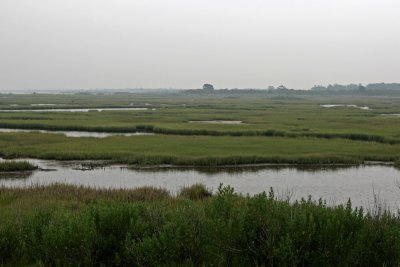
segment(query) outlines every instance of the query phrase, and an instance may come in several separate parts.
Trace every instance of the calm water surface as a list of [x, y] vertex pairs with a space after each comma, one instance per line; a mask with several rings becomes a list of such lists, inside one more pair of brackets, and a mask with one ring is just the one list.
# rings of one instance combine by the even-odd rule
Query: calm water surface
[[323, 105], [319, 105], [322, 107], [327, 108], [344, 107], [352, 108], [356, 108], [364, 110], [369, 110], [371, 109], [367, 106], [360, 106], [352, 104], [325, 104]]
[[106, 111], [132, 111], [139, 110], [137, 111], [144, 110], [148, 110], [148, 108], [80, 108], [72, 109], [54, 108], [50, 108], [48, 109], [13, 109], [15, 110], [10, 109], [8, 110], [4, 109], [0, 109], [0, 112], [84, 112], [95, 111], [99, 112]]
[[43, 133], [58, 134], [62, 134], [66, 136], [67, 137], [86, 137], [105, 138], [111, 136], [133, 136], [150, 135], [154, 135], [154, 133], [144, 133], [140, 132], [128, 133], [113, 133], [99, 132], [77, 131], [54, 131], [30, 129], [18, 129], [0, 128], [0, 132], [6, 133], [15, 132], [38, 132]]
[[205, 168], [197, 169], [178, 168], [132, 169], [117, 165], [97, 168], [88, 170], [78, 162], [64, 162], [37, 160], [28, 160], [40, 167], [46, 169], [53, 169], [53, 171], [35, 171], [31, 173], [19, 174], [2, 174], [0, 185], [11, 187], [25, 187], [33, 185], [48, 185], [54, 183], [63, 183], [104, 188], [133, 188], [145, 186], [163, 187], [175, 194], [184, 186], [189, 186], [196, 183], [203, 183], [215, 192], [220, 183], [233, 186], [237, 192], [251, 195], [266, 191], [272, 186], [279, 197], [289, 197], [293, 200], [312, 195], [314, 199], [322, 198], [329, 204], [341, 204], [351, 198], [353, 204], [357, 206], [371, 207], [374, 202], [374, 195], [379, 197], [379, 202], [387, 204], [393, 211], [400, 207], [400, 171], [391, 166], [371, 165], [331, 169], [327, 168], [309, 169], [299, 169], [294, 167], [236, 168], [209, 169]]

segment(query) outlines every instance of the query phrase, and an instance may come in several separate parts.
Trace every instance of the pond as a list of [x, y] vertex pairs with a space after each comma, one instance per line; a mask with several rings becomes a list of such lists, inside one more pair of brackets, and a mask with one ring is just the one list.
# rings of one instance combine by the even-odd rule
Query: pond
[[272, 187], [278, 196], [295, 200], [312, 195], [313, 199], [323, 198], [329, 205], [345, 203], [350, 197], [353, 205], [371, 208], [376, 197], [381, 204], [386, 204], [392, 211], [400, 207], [400, 171], [392, 166], [376, 165], [346, 166], [336, 167], [301, 168], [290, 166], [275, 166], [232, 168], [152, 168], [130, 169], [123, 165], [117, 165], [101, 167], [94, 167], [77, 162], [66, 162], [28, 159], [33, 163], [44, 169], [53, 170], [49, 171], [38, 170], [31, 173], [25, 173], [1, 174], [0, 185], [10, 187], [25, 187], [33, 185], [48, 185], [54, 183], [63, 183], [96, 187], [101, 188], [132, 188], [150, 186], [165, 188], [175, 194], [183, 187], [199, 183], [204, 184], [215, 192], [220, 183], [234, 187], [236, 192], [253, 195], [268, 190]]
[[188, 123], [200, 123], [217, 124], [243, 124], [243, 122], [242, 121], [238, 121], [222, 120], [207, 120], [203, 121], [188, 121]]
[[367, 106], [360, 106], [352, 104], [346, 104], [348, 105], [342, 104], [326, 104], [322, 105], [319, 106], [326, 108], [345, 107], [352, 108], [357, 108], [363, 110], [369, 110], [371, 109]]
[[112, 136], [135, 136], [150, 135], [154, 135], [154, 133], [132, 132], [134, 133], [121, 133], [113, 132], [115, 133], [105, 132], [99, 132], [77, 131], [50, 131], [46, 130], [24, 129], [18, 129], [0, 128], [0, 133], [4, 133], [23, 132], [36, 132], [54, 134], [62, 134], [66, 136], [67, 137], [89, 137], [100, 138], [104, 138]]
[[395, 113], [391, 114], [381, 114], [379, 115], [386, 116], [399, 116], [400, 118], [400, 114], [396, 114]]
[[[8, 110], [4, 109], [0, 109], [0, 112], [90, 112], [95, 111], [99, 112], [106, 111], [135, 111], [148, 110], [148, 108], [82, 108], [70, 109], [54, 108], [51, 108], [47, 109], [10, 109]], [[151, 109], [154, 110], [156, 109]]]

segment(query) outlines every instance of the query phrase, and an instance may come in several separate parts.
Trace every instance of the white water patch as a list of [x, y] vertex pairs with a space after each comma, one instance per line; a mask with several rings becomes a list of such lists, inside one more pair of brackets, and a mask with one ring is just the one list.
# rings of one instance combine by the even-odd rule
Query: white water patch
[[21, 132], [29, 133], [30, 132], [37, 132], [49, 134], [62, 134], [66, 136], [67, 137], [89, 137], [100, 138], [104, 138], [112, 136], [125, 136], [127, 137], [132, 136], [153, 135], [155, 134], [153, 133], [145, 133], [141, 132], [127, 133], [113, 133], [99, 132], [77, 131], [50, 131], [46, 130], [24, 129], [16, 129], [0, 128], [0, 132], [6, 133]]
[[40, 107], [41, 106], [45, 107], [47, 106], [51, 107], [52, 106], [65, 106], [66, 104], [45, 104], [39, 103], [37, 104], [30, 104], [30, 106], [36, 106]]
[[188, 121], [188, 123], [199, 123], [216, 124], [243, 124], [243, 122], [241, 121], [236, 121], [220, 120], [209, 120], [205, 121]]
[[352, 104], [325, 104], [323, 105], [319, 105], [322, 107], [327, 108], [342, 107], [355, 108], [363, 110], [372, 110], [367, 106], [360, 106]]

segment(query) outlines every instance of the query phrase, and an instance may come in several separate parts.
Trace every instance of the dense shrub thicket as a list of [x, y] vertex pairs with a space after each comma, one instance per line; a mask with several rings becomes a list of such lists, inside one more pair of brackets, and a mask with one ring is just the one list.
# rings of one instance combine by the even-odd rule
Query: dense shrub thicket
[[[293, 203], [277, 200], [272, 190], [268, 194], [264, 193], [253, 197], [236, 195], [230, 186], [220, 187], [214, 196], [209, 197], [206, 189], [196, 184], [195, 188], [185, 190], [177, 197], [165, 197], [142, 201], [130, 201], [126, 198], [105, 199], [101, 197], [97, 201], [93, 199], [80, 208], [63, 209], [47, 207], [38, 209], [28, 215], [16, 211], [0, 218], [0, 265], [21, 265], [36, 264], [40, 266], [400, 266], [400, 221], [398, 217], [389, 213], [370, 214], [360, 209], [352, 209], [351, 204], [328, 207], [322, 201], [316, 202], [309, 199]], [[14, 192], [10, 189], [0, 191], [10, 199], [23, 195], [24, 191], [20, 189]], [[85, 197], [76, 192], [86, 192], [79, 188], [71, 197], [71, 202]], [[47, 193], [43, 191], [41, 196], [45, 199]], [[33, 196], [35, 192], [27, 190]], [[5, 203], [3, 195], [1, 203]]]

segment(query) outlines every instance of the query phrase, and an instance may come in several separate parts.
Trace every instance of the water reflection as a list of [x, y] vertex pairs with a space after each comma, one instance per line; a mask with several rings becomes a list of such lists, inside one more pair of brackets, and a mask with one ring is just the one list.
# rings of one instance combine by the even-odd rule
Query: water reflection
[[0, 112], [90, 112], [115, 111], [137, 111], [148, 110], [148, 108], [71, 108], [66, 109], [60, 108], [50, 108], [46, 109], [8, 109], [10, 110], [4, 109], [0, 109]]
[[89, 162], [65, 162], [38, 160], [28, 160], [43, 169], [53, 169], [57, 171], [35, 171], [28, 177], [17, 179], [0, 179], [0, 185], [10, 187], [25, 187], [33, 185], [47, 185], [55, 183], [63, 183], [105, 188], [133, 188], [147, 186], [151, 186], [164, 188], [175, 194], [183, 187], [192, 185], [196, 183], [202, 183], [215, 192], [220, 183], [233, 186], [238, 193], [254, 195], [268, 190], [272, 187], [278, 195], [285, 197], [290, 196], [292, 200], [307, 198], [310, 194], [315, 199], [323, 198], [329, 204], [345, 203], [350, 197], [354, 205], [367, 207], [372, 206], [377, 195], [392, 209], [400, 208], [400, 190], [397, 185], [400, 180], [400, 171], [392, 166], [373, 165], [351, 166], [264, 166], [237, 168], [230, 167], [216, 168], [165, 168], [129, 168], [123, 165], [104, 166], [102, 162], [94, 164]]
[[33, 171], [25, 171], [23, 172], [0, 172], [0, 180], [22, 180], [30, 178], [33, 174]]
[[149, 172], [166, 172], [193, 171], [204, 174], [211, 175], [217, 175], [223, 173], [235, 174], [248, 173], [256, 173], [261, 171], [265, 171], [278, 172], [282, 170], [289, 169], [293, 169], [299, 172], [308, 172], [317, 173], [319, 172], [341, 170], [353, 168], [358, 168], [358, 165], [294, 165], [276, 164], [278, 165], [270, 164], [261, 164], [259, 165], [243, 165], [239, 167], [237, 166], [230, 166], [210, 167], [206, 166], [202, 167], [170, 166], [142, 167], [126, 167], [129, 169], [134, 171]]
[[0, 133], [2, 132], [6, 133], [21, 132], [35, 132], [51, 134], [62, 134], [66, 136], [67, 137], [89, 137], [100, 138], [104, 138], [112, 136], [135, 136], [150, 135], [154, 135], [154, 133], [135, 132], [131, 133], [121, 133], [115, 132], [111, 133], [107, 132], [99, 132], [77, 131], [51, 131], [47, 130], [27, 129], [16, 129], [4, 128], [0, 128]]
[[319, 106], [322, 106], [320, 107], [329, 108], [342, 107], [355, 108], [363, 110], [369, 110], [371, 109], [367, 106], [360, 106], [352, 104], [324, 104]]

